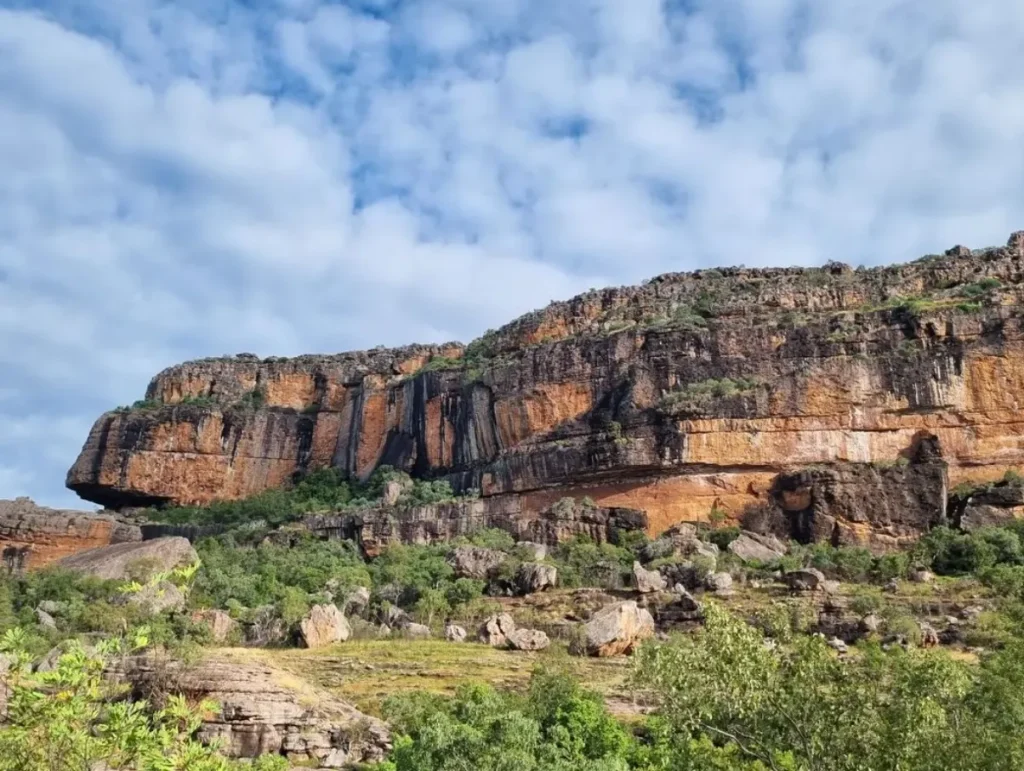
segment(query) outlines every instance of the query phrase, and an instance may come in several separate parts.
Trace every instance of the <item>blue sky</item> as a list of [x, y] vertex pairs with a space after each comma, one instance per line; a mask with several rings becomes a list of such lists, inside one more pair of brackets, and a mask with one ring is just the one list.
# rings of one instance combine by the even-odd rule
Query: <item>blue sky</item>
[[179, 0], [65, 0], [0, 2], [0, 498], [27, 494], [48, 505], [78, 505], [62, 482], [94, 419], [105, 409], [139, 398], [153, 373], [183, 359], [242, 352], [287, 355], [472, 337], [525, 311], [598, 285], [633, 283], [658, 273], [724, 264], [769, 265], [817, 264], [832, 259], [867, 265], [911, 258], [962, 242], [974, 248], [1001, 242], [1024, 222], [1024, 4], [1017, 0], [445, 0]]

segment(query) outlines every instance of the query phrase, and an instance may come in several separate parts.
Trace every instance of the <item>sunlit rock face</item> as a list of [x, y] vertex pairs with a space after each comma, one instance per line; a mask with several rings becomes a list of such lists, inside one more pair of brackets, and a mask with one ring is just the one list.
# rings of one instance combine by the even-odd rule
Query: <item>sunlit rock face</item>
[[[1024, 396], [1024, 327], [1022, 323], [1022, 239], [1015, 234], [1007, 247], [973, 252], [962, 247], [900, 266], [854, 270], [838, 263], [815, 269], [730, 269], [661, 276], [639, 286], [595, 291], [527, 315], [465, 347], [455, 344], [261, 361], [250, 355], [185, 363], [158, 374], [148, 388], [146, 405], [100, 416], [68, 476], [68, 485], [85, 498], [112, 507], [166, 502], [195, 503], [237, 498], [287, 484], [298, 472], [331, 466], [363, 479], [383, 464], [402, 468], [417, 476], [450, 479], [457, 490], [478, 489], [483, 497], [533, 517], [564, 497], [590, 498], [600, 507], [645, 511], [652, 535], [682, 521], [730, 520], [777, 501], [776, 476], [829, 465], [851, 479], [868, 479], [848, 464], [886, 467], [908, 462], [923, 437], [934, 437], [943, 469], [926, 501], [944, 499], [946, 485], [995, 479], [1024, 464], [1024, 426], [1018, 404]], [[841, 538], [872, 539], [872, 521], [843, 528]], [[801, 536], [838, 537], [794, 523]]]

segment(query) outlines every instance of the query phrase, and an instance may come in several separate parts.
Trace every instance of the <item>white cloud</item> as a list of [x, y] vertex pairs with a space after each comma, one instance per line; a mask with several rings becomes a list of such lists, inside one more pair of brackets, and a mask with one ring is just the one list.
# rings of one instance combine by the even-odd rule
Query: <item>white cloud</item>
[[34, 11], [0, 10], [0, 296], [0, 419], [19, 428], [19, 441], [0, 443], [0, 497], [28, 492], [46, 501], [68, 503], [60, 484], [90, 421], [102, 408], [136, 399], [153, 373], [179, 359], [249, 350], [269, 356], [471, 336], [530, 308], [598, 284], [634, 282], [658, 272], [727, 263], [792, 264], [838, 259], [867, 264], [909, 258], [959, 242], [977, 246], [1000, 241], [1024, 221], [1024, 77], [1016, 63], [1024, 40], [1024, 6], [1011, 0], [855, 3], [790, 0], [599, 0], [479, 2], [472, 0], [244, 3], [47, 1]]

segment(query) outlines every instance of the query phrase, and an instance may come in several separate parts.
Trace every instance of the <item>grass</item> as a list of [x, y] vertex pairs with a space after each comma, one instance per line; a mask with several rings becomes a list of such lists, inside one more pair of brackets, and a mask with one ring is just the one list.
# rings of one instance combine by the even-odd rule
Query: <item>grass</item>
[[475, 643], [451, 643], [441, 640], [386, 640], [353, 640], [322, 649], [245, 650], [244, 655], [280, 669], [349, 701], [368, 714], [379, 715], [383, 701], [393, 694], [421, 691], [451, 695], [459, 685], [471, 682], [485, 682], [496, 686], [516, 689], [525, 687], [535, 666], [546, 661], [568, 663], [587, 685], [605, 694], [612, 705], [619, 705], [622, 712], [627, 701], [624, 686], [628, 658], [598, 659], [569, 658], [562, 647], [554, 645], [548, 651], [537, 653], [506, 651]]

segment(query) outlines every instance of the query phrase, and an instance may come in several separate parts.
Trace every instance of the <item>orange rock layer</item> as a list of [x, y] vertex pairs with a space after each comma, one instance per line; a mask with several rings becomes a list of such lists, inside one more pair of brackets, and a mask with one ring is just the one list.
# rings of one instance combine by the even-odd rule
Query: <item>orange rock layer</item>
[[466, 348], [457, 344], [263, 361], [250, 356], [192, 362], [168, 369], [153, 379], [143, 408], [108, 413], [98, 420], [67, 480], [83, 497], [111, 506], [167, 502], [195, 504], [241, 497], [288, 483], [298, 472], [332, 466], [363, 479], [383, 464], [403, 468], [418, 476], [449, 478], [458, 489], [478, 488], [485, 497], [517, 496], [524, 510], [542, 509], [563, 496], [589, 497], [602, 506], [643, 509], [655, 534], [678, 522], [737, 517], [765, 499], [777, 473], [817, 464], [898, 462], [924, 433], [938, 437], [951, 482], [998, 479], [1008, 469], [1024, 468], [1024, 325], [1022, 321], [1022, 236], [1014, 234], [1007, 247], [972, 253], [962, 247], [903, 266], [853, 271], [837, 264], [818, 269], [708, 271], [659, 277], [641, 287], [597, 291], [522, 318]]

